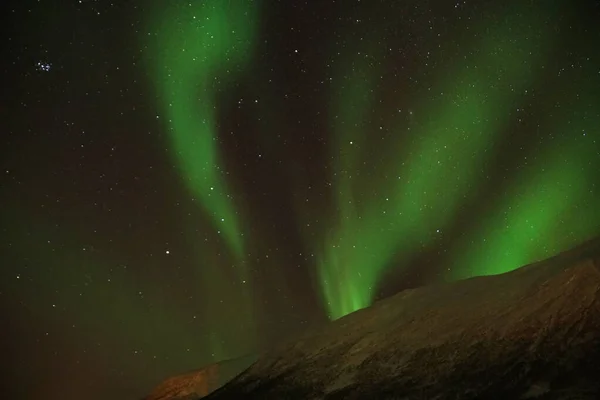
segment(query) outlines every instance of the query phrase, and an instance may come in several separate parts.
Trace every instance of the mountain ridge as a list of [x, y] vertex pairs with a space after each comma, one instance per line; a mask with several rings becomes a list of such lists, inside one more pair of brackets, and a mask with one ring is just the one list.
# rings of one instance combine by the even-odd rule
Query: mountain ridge
[[267, 354], [223, 387], [205, 398], [211, 400], [240, 398], [251, 399], [352, 399], [367, 398], [390, 399], [489, 399], [522, 398], [559, 399], [565, 391], [578, 392], [577, 398], [600, 395], [598, 381], [600, 366], [592, 357], [600, 358], [600, 237], [555, 256], [500, 275], [477, 277], [405, 290], [337, 320]]

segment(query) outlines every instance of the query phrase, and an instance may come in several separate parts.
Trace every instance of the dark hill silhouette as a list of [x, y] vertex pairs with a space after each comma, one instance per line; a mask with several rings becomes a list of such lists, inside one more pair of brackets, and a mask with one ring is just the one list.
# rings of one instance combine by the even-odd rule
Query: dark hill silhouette
[[487, 399], [527, 399], [550, 400], [600, 399], [600, 237], [552, 258], [501, 275], [482, 277], [406, 290], [333, 322], [267, 354], [226, 385], [208, 396], [206, 400], [245, 399], [275, 400], [298, 399], [403, 399]]

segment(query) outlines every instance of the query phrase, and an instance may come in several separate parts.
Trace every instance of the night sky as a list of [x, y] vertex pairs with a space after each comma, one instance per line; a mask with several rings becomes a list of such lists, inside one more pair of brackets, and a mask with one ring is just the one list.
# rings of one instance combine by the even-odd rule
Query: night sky
[[259, 351], [303, 329], [335, 319], [403, 289], [431, 283], [505, 272], [568, 248], [600, 232], [600, 1], [455, 1], [138, 0], [17, 0], [3, 2], [0, 189], [0, 299], [3, 399], [139, 399], [163, 378], [214, 362]]

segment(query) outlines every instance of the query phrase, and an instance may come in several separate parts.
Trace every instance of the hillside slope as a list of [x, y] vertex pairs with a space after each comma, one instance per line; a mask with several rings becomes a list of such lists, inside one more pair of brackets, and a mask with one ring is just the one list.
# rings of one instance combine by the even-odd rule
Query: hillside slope
[[282, 347], [261, 358], [242, 374], [206, 398], [210, 400], [237, 399], [407, 399], [524, 399], [600, 399], [600, 237], [550, 259], [526, 266], [506, 274], [476, 278], [404, 291], [331, 323], [322, 329], [306, 335], [300, 340]]
[[209, 365], [194, 371], [171, 377], [161, 383], [146, 397], [142, 400], [190, 400], [207, 395], [223, 385], [242, 371], [255, 361], [256, 357], [252, 355], [246, 356]]

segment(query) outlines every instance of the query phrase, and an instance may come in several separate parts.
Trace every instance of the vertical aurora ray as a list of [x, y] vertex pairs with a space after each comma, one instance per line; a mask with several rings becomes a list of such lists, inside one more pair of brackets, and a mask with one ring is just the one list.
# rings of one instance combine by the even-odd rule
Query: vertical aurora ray
[[[408, 129], [413, 139], [408, 143], [389, 144], [388, 149], [398, 149], [381, 162], [388, 174], [371, 178], [375, 188], [357, 208], [351, 194], [357, 187], [350, 177], [359, 174], [357, 141], [368, 137], [360, 121], [364, 113], [357, 108], [370, 105], [370, 77], [361, 77], [363, 83], [350, 80], [352, 91], [338, 90], [334, 101], [350, 124], [343, 128], [332, 124], [337, 130], [334, 154], [339, 152], [341, 161], [336, 167], [333, 179], [338, 196], [336, 206], [338, 214], [335, 228], [326, 236], [318, 262], [322, 290], [330, 318], [335, 319], [370, 304], [374, 296], [373, 292], [392, 258], [400, 252], [408, 256], [432, 240], [436, 232], [451, 221], [457, 209], [478, 184], [487, 161], [492, 154], [486, 150], [494, 144], [510, 122], [504, 117], [518, 102], [545, 58], [550, 39], [544, 19], [551, 11], [536, 14], [536, 10], [516, 10], [513, 14], [495, 24], [487, 20], [479, 29], [481, 39], [475, 41], [472, 52], [465, 54], [453, 69], [440, 71], [441, 78], [430, 92], [442, 94], [434, 98], [428, 93], [417, 99], [410, 126], [399, 125], [395, 130], [400, 138]], [[348, 71], [357, 71], [352, 64]]]
[[[192, 201], [187, 202], [193, 214], [197, 198], [207, 218], [214, 226], [213, 232], [199, 231], [199, 227], [206, 225], [206, 219], [184, 217], [181, 222], [197, 267], [194, 272], [199, 288], [204, 321], [210, 328], [208, 338], [203, 344], [211, 350], [214, 361], [236, 356], [253, 347], [256, 339], [254, 312], [255, 301], [252, 296], [252, 281], [247, 262], [240, 213], [241, 204], [237, 202], [219, 153], [219, 95], [232, 88], [237, 79], [241, 79], [253, 56], [258, 24], [258, 4], [252, 1], [237, 2], [215, 0], [186, 2], [156, 2], [156, 7], [150, 14], [149, 31], [156, 34], [148, 36], [148, 61], [169, 136], [170, 151], [178, 166], [184, 183], [192, 196]], [[216, 241], [213, 233], [225, 243], [229, 252], [215, 250], [222, 245]], [[237, 333], [243, 330], [243, 338]]]
[[256, 11], [253, 2], [239, 2], [233, 3], [225, 1], [199, 1], [182, 3], [172, 2], [171, 7], [159, 8], [151, 18], [156, 39], [149, 47], [154, 80], [168, 127], [172, 155], [177, 162], [188, 190], [197, 197], [215, 225], [215, 230], [220, 232], [237, 258], [241, 259], [243, 255], [243, 244], [239, 218], [220, 158], [217, 144], [218, 138], [217, 104], [216, 95], [241, 73], [251, 59], [256, 28]]
[[363, 307], [370, 302], [369, 293], [359, 286], [364, 285], [363, 278], [368, 282], [374, 281], [374, 277], [369, 275], [371, 271], [352, 267], [356, 263], [361, 264], [369, 261], [361, 258], [369, 248], [356, 239], [355, 233], [360, 231], [360, 218], [357, 213], [356, 202], [361, 201], [353, 194], [352, 174], [358, 170], [362, 155], [359, 150], [367, 138], [365, 134], [372, 104], [374, 99], [373, 87], [377, 69], [374, 65], [376, 57], [356, 57], [347, 61], [348, 71], [340, 70], [339, 75], [348, 74], [346, 81], [335, 88], [337, 95], [332, 124], [335, 134], [335, 146], [337, 150], [333, 151], [334, 164], [332, 181], [336, 183], [334, 197], [338, 213], [338, 222], [325, 236], [323, 250], [318, 257], [318, 279], [322, 293], [330, 318], [336, 318]]

